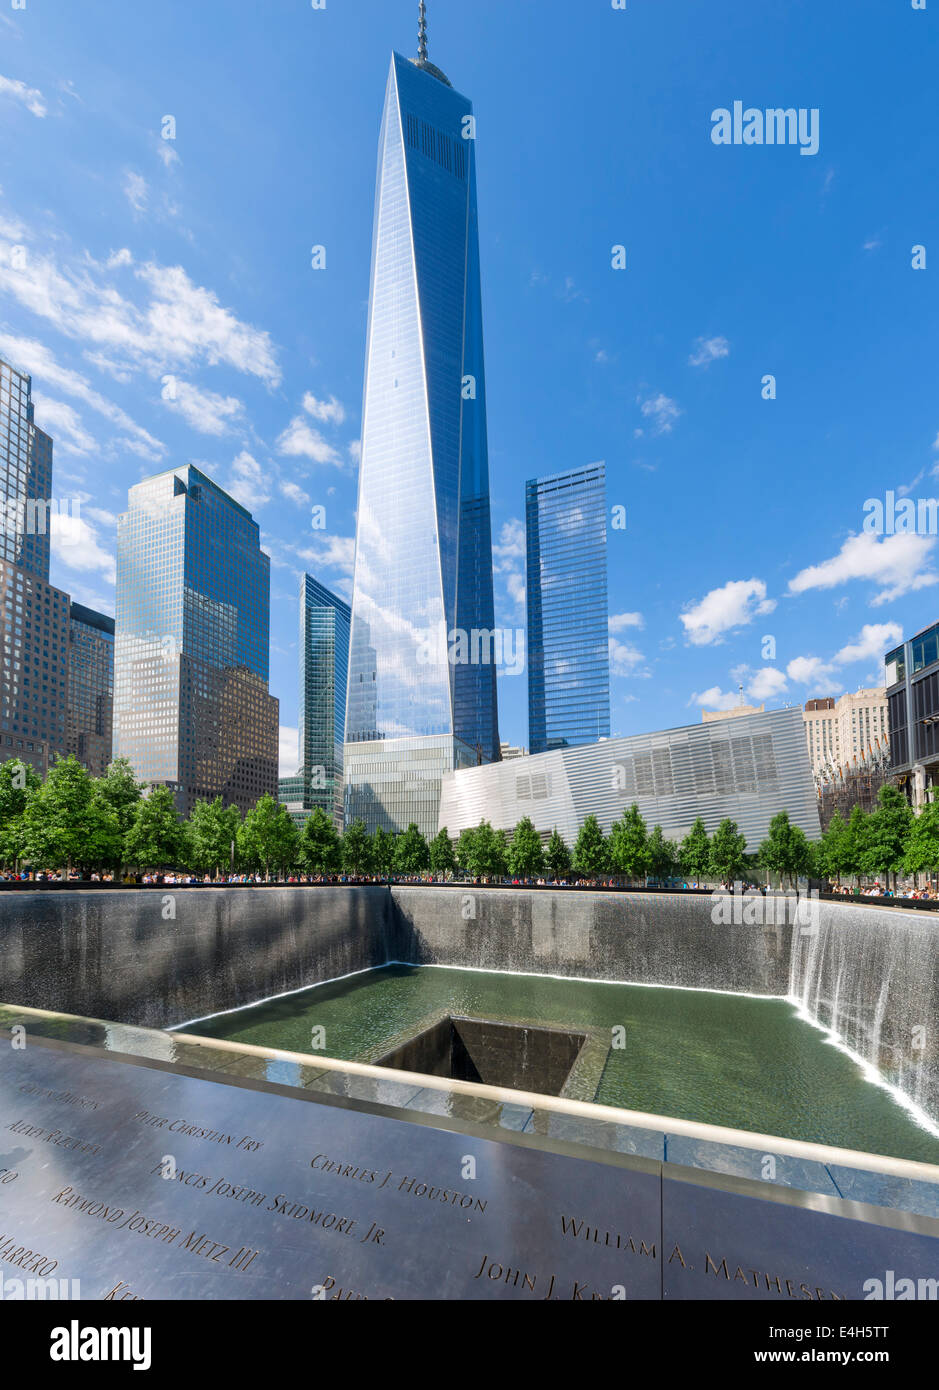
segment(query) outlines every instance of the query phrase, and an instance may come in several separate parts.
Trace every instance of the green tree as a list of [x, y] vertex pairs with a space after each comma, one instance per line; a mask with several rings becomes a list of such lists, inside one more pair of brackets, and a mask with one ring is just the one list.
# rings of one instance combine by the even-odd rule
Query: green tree
[[847, 826], [847, 840], [850, 863], [850, 871], [859, 883], [862, 870], [862, 860], [867, 847], [869, 823], [870, 818], [860, 805], [856, 804], [852, 809]]
[[472, 866], [470, 870], [472, 876], [483, 878], [502, 878], [508, 873], [508, 860], [506, 840], [503, 833], [495, 831], [488, 821], [483, 820], [477, 828], [472, 840]]
[[24, 816], [26, 806], [31, 796], [37, 795], [42, 785], [41, 778], [33, 766], [18, 759], [11, 759], [0, 765], [0, 867], [16, 866], [23, 851], [25, 827]]
[[746, 865], [745, 853], [746, 847], [745, 837], [739, 832], [736, 822], [728, 818], [720, 823], [711, 841], [710, 873], [723, 881], [733, 881], [741, 876]]
[[840, 812], [836, 810], [816, 851], [816, 862], [820, 876], [832, 879], [840, 886], [842, 875], [850, 873], [855, 869], [851, 837], [849, 829]]
[[866, 843], [861, 855], [861, 870], [869, 876], [885, 876], [885, 887], [889, 887], [889, 875], [893, 873], [895, 877], [902, 864], [906, 841], [913, 823], [913, 813], [903, 792], [897, 787], [884, 784], [878, 794], [878, 804], [870, 814], [866, 829]]
[[111, 839], [105, 862], [115, 869], [119, 869], [123, 862], [124, 842], [129, 831], [142, 796], [144, 783], [138, 781], [128, 760], [121, 757], [110, 764], [104, 776], [93, 781], [94, 796], [104, 809], [106, 821], [112, 817], [117, 833]]
[[545, 850], [545, 860], [554, 881], [560, 881], [569, 877], [571, 870], [571, 857], [570, 852], [564, 840], [555, 827], [552, 832]]
[[631, 882], [637, 879], [644, 879], [651, 870], [649, 851], [649, 839], [646, 823], [641, 815], [637, 804], [633, 803], [619, 821], [615, 822], [611, 828], [608, 846], [608, 861], [613, 870]]
[[649, 874], [657, 880], [670, 878], [678, 864], [678, 847], [675, 842], [665, 838], [661, 825], [655, 825], [646, 845], [646, 850]]
[[48, 772], [45, 782], [28, 796], [22, 819], [23, 853], [33, 868], [50, 870], [61, 869], [66, 875], [75, 866], [90, 868], [112, 862], [112, 858], [119, 853], [119, 834], [115, 816], [95, 797], [93, 780], [74, 756], [59, 759]]
[[394, 867], [397, 873], [405, 875], [417, 875], [429, 867], [430, 858], [428, 845], [415, 822], [411, 823], [403, 834], [398, 837], [395, 848]]
[[446, 828], [442, 828], [430, 843], [429, 848], [429, 861], [431, 870], [436, 875], [447, 875], [454, 871], [456, 863], [453, 846]]
[[123, 862], [134, 865], [144, 870], [162, 870], [177, 867], [187, 853], [186, 833], [178, 814], [172, 792], [166, 786], [156, 786], [137, 806], [132, 824], [124, 839]]
[[476, 862], [475, 849], [476, 829], [468, 826], [460, 834], [455, 849], [455, 854], [458, 866], [465, 876], [477, 877], [475, 866]]
[[608, 862], [608, 846], [596, 816], [588, 815], [580, 829], [574, 849], [573, 866], [578, 873], [587, 878], [594, 878], [607, 871]]
[[379, 825], [373, 834], [371, 852], [373, 865], [376, 872], [386, 877], [390, 876], [393, 872], [396, 837]]
[[915, 817], [910, 828], [906, 841], [903, 858], [903, 867], [906, 872], [916, 874], [923, 872], [931, 874], [939, 870], [939, 802], [930, 802], [925, 805]]
[[300, 861], [310, 874], [328, 876], [338, 872], [341, 861], [339, 837], [332, 819], [322, 808], [317, 807], [306, 821], [301, 834], [298, 850]]
[[812, 854], [804, 832], [798, 827], [792, 825], [787, 811], [781, 811], [774, 816], [770, 823], [768, 836], [762, 843], [758, 852], [758, 865], [790, 882], [811, 869]]
[[706, 831], [703, 819], [699, 816], [695, 821], [689, 833], [681, 843], [679, 850], [679, 861], [682, 872], [687, 878], [697, 881], [709, 877], [711, 870], [711, 843]]
[[531, 819], [525, 816], [516, 825], [508, 850], [507, 859], [509, 872], [514, 876], [520, 878], [535, 877], [543, 871], [544, 859], [541, 839]]
[[210, 802], [203, 800], [197, 801], [189, 818], [187, 845], [187, 858], [190, 867], [199, 872], [212, 874], [216, 878], [231, 867], [233, 841], [237, 845], [241, 823], [241, 815], [237, 805], [224, 806], [220, 796]]
[[285, 806], [279, 803], [270, 794], [264, 794], [247, 813], [239, 829], [238, 840], [239, 855], [247, 868], [263, 868], [266, 879], [270, 879], [272, 869], [278, 874], [286, 872], [296, 865], [299, 851], [299, 838], [297, 830]]
[[358, 876], [367, 872], [371, 865], [372, 842], [362, 819], [355, 819], [345, 829], [341, 839], [341, 860], [343, 869], [346, 873]]

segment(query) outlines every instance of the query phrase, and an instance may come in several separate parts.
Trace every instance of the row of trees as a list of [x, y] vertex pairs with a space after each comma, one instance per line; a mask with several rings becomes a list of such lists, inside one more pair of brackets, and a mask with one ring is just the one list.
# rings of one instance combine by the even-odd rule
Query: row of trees
[[58, 761], [42, 782], [30, 765], [13, 759], [0, 766], [0, 867], [52, 871], [120, 871], [125, 865], [144, 870], [186, 870], [219, 878], [233, 871], [281, 877], [299, 871], [315, 875], [378, 876], [461, 873], [473, 878], [616, 878], [627, 882], [664, 881], [679, 875], [686, 881], [730, 881], [763, 870], [790, 881], [801, 874], [830, 879], [939, 871], [939, 804], [930, 804], [916, 817], [898, 788], [885, 786], [871, 814], [856, 806], [847, 823], [837, 813], [820, 843], [811, 844], [783, 811], [773, 818], [767, 839], [751, 854], [735, 822], [725, 819], [710, 837], [700, 817], [680, 844], [667, 839], [658, 824], [650, 831], [634, 803], [605, 836], [595, 816], [588, 816], [571, 848], [555, 830], [545, 847], [530, 818], [523, 818], [510, 836], [484, 821], [452, 841], [444, 829], [428, 843], [414, 824], [397, 836], [378, 828], [371, 836], [359, 820], [339, 835], [330, 817], [318, 809], [299, 832], [284, 807], [266, 795], [244, 816], [218, 798], [197, 803], [187, 822], [180, 819], [170, 791], [159, 787], [146, 796], [125, 759], [114, 762], [104, 777], [94, 780], [72, 756]]

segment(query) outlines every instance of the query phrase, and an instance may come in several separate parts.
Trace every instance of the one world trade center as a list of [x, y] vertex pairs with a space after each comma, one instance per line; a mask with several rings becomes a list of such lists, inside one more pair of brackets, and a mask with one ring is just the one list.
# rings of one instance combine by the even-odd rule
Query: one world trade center
[[475, 169], [475, 126], [471, 104], [427, 58], [425, 5], [421, 1], [419, 58], [392, 57], [381, 129], [373, 238], [344, 758], [345, 818], [395, 831], [415, 822], [426, 836], [436, 833], [441, 780], [446, 771], [499, 759], [496, 674], [498, 635], [494, 630], [490, 506]]

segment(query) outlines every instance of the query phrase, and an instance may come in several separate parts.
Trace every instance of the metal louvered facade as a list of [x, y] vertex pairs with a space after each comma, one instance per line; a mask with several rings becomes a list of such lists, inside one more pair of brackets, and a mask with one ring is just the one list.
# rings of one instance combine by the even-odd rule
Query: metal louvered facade
[[752, 852], [767, 835], [771, 818], [783, 809], [811, 841], [820, 839], [818, 808], [800, 708], [796, 707], [592, 744], [449, 773], [443, 779], [439, 824], [453, 837], [487, 819], [495, 828], [510, 831], [527, 815], [543, 836], [555, 829], [572, 845], [586, 817], [593, 813], [606, 833], [634, 801], [649, 826], [659, 824], [668, 838], [682, 839], [700, 815], [710, 835], [725, 818], [735, 820]]

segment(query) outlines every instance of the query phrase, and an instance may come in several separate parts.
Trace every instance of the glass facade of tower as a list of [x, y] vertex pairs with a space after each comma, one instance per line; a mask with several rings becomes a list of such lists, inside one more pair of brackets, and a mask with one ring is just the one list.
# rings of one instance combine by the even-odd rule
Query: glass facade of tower
[[69, 636], [67, 724], [67, 751], [75, 756], [94, 777], [103, 776], [111, 760], [114, 656], [114, 619], [73, 602], [70, 607]]
[[299, 748], [300, 768], [295, 777], [280, 779], [280, 795], [295, 822], [301, 825], [317, 807], [325, 811], [341, 830], [343, 819], [343, 752], [351, 611], [347, 604], [309, 575], [303, 575], [300, 586], [299, 625]]
[[434, 833], [442, 772], [499, 757], [495, 668], [491, 661], [461, 664], [449, 660], [453, 632], [491, 631], [494, 627], [488, 464], [472, 107], [435, 67], [392, 57], [381, 132], [374, 229], [345, 738], [346, 821], [360, 816], [370, 828], [402, 829], [415, 820], [425, 833]]
[[532, 754], [593, 742], [610, 735], [609, 623], [607, 593], [607, 515], [604, 465], [600, 463], [562, 474], [529, 481], [526, 485], [529, 711], [529, 739]]
[[34, 424], [30, 377], [0, 359], [0, 599], [3, 609], [2, 665], [0, 669], [0, 759], [22, 758], [43, 775], [56, 755], [65, 753], [69, 620], [69, 596], [49, 584], [50, 551], [49, 512], [52, 501], [52, 440]]
[[279, 703], [268, 694], [270, 562], [259, 546], [259, 528], [247, 511], [199, 471], [188, 465], [148, 479], [129, 490], [128, 510], [118, 520], [114, 717], [114, 757], [127, 757], [139, 778], [150, 785], [167, 784], [176, 791], [178, 809], [187, 816], [196, 800], [220, 797], [246, 811], [265, 793], [277, 797]]

